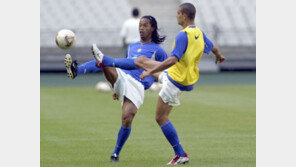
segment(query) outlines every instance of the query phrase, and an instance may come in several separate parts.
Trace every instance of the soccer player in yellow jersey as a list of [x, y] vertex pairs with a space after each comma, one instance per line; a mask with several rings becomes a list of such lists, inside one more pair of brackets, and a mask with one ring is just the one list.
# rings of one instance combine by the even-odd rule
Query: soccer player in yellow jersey
[[[216, 55], [216, 62], [222, 63], [226, 59], [221, 53], [218, 47], [213, 44], [199, 28], [195, 25], [194, 21], [196, 10], [194, 6], [190, 3], [184, 3], [179, 6], [177, 13], [177, 18], [178, 24], [182, 26], [183, 28], [177, 36], [174, 44], [174, 48], [169, 58], [162, 62], [157, 64], [152, 68], [146, 68], [147, 71], [144, 71], [141, 76], [141, 79], [161, 71], [168, 69], [167, 75], [164, 71], [159, 76], [159, 80], [164, 84], [159, 94], [158, 102], [156, 112], [156, 120], [170, 144], [171, 144], [175, 152], [175, 157], [167, 164], [169, 165], [184, 164], [189, 162], [189, 157], [183, 149], [178, 138], [177, 132], [168, 117], [174, 105], [175, 106], [180, 105], [179, 98], [182, 91], [191, 91], [194, 85], [197, 81], [199, 77], [199, 70], [197, 66], [204, 52], [208, 54], [211, 51]], [[140, 59], [134, 63], [139, 67], [141, 67]], [[149, 64], [148, 62], [153, 60], [145, 60], [145, 64]]]
[[[177, 13], [177, 18], [178, 24], [184, 28], [178, 34], [174, 43], [174, 48], [169, 58], [162, 62], [153, 61], [154, 57], [148, 58], [140, 55], [135, 59], [115, 59], [105, 56], [98, 59], [98, 64], [130, 70], [141, 68], [145, 70], [140, 77], [142, 79], [151, 75], [157, 78], [163, 85], [159, 95], [155, 118], [162, 130], [165, 136], [175, 151], [175, 157], [167, 164], [170, 165], [184, 164], [189, 162], [189, 157], [183, 149], [179, 140], [176, 130], [168, 117], [174, 105], [175, 106], [180, 105], [179, 98], [182, 91], [192, 91], [194, 84], [198, 81], [199, 75], [199, 70], [197, 66], [204, 52], [205, 53], [209, 54], [211, 50], [216, 56], [216, 63], [225, 61], [225, 57], [221, 53], [218, 47], [213, 44], [199, 28], [195, 26], [194, 20], [196, 11], [195, 7], [189, 3], [184, 3], [179, 6]], [[168, 68], [168, 72], [162, 71]]]

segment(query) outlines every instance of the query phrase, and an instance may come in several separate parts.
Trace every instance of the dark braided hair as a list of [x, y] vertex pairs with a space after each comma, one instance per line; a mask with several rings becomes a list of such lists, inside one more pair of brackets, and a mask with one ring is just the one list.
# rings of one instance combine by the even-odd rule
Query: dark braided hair
[[153, 28], [154, 26], [154, 31], [152, 33], [152, 41], [157, 44], [159, 44], [165, 41], [166, 36], [162, 36], [158, 34], [158, 28], [156, 19], [152, 16], [148, 15], [144, 16], [141, 19], [145, 18], [146, 19], [150, 20], [150, 23]]

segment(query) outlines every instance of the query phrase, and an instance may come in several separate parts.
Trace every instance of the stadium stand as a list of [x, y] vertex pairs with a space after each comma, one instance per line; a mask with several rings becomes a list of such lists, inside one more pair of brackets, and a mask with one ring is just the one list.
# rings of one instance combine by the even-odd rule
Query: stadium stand
[[118, 38], [120, 29], [125, 19], [127, 19], [130, 15], [130, 11], [131, 7], [126, 1], [120, 0], [85, 0], [81, 1], [63, 0], [62, 1], [58, 0], [41, 0], [40, 9], [40, 25], [41, 31], [40, 40], [41, 46], [51, 47], [55, 47], [55, 41], [53, 40], [57, 31], [64, 28], [73, 30], [75, 33], [78, 40], [75, 45], [79, 47], [84, 46], [90, 46], [94, 42], [98, 43], [101, 46], [121, 46], [121, 40]]
[[[67, 52], [79, 60], [77, 61], [81, 63], [92, 59], [90, 49], [91, 43], [96, 43], [109, 55], [115, 57], [122, 55], [120, 47], [122, 41], [119, 36], [121, 27], [125, 19], [130, 18], [130, 12], [132, 7], [128, 4], [128, 1], [122, 0], [85, 0], [81, 1], [63, 0], [41, 0], [40, 5], [40, 71], [64, 71], [65, 69], [63, 62], [64, 56]], [[56, 47], [55, 40], [55, 34], [61, 29], [71, 29], [76, 35], [76, 41], [75, 46], [69, 51], [64, 51]]]
[[[146, 15], [153, 15], [157, 19], [161, 33], [168, 37], [163, 46], [169, 55], [172, 49], [172, 44], [176, 35], [181, 29], [177, 24], [175, 17], [178, 6], [184, 2], [192, 2], [197, 8], [196, 23], [207, 35], [211, 39], [221, 48], [223, 53], [227, 58], [227, 62], [218, 66], [213, 63], [213, 57], [205, 55], [199, 65], [201, 71], [236, 70], [254, 70], [256, 66], [256, 4], [255, 0], [226, 0], [222, 1], [218, 0], [151, 0], [147, 1], [131, 0], [85, 0], [81, 1], [63, 0], [40, 0], [40, 71], [64, 71], [63, 59], [65, 54], [69, 53], [81, 63], [92, 59], [91, 53], [89, 48], [92, 43], [97, 43], [107, 55], [114, 57], [124, 57], [121, 49], [122, 41], [119, 35], [122, 24], [128, 18], [133, 7], [139, 7], [141, 16]], [[56, 47], [54, 38], [59, 29], [72, 29], [75, 32], [77, 40], [75, 46], [69, 51], [64, 51]]]
[[208, 35], [216, 43], [220, 46], [256, 46], [256, 38], [255, 34], [256, 30], [256, 7], [255, 0], [222, 0], [224, 1], [216, 0], [198, 0], [200, 1], [192, 0], [182, 0], [182, 3], [189, 2], [197, 6], [197, 16], [195, 21]]

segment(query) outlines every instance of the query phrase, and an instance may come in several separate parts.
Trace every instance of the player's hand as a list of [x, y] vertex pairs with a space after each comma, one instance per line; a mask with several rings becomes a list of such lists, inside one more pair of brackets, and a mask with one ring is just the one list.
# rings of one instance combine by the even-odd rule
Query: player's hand
[[119, 100], [119, 96], [115, 93], [112, 95], [113, 99], [114, 100]]
[[148, 71], [143, 71], [140, 77], [140, 79], [144, 79], [146, 77], [150, 76], [152, 74]]
[[223, 55], [219, 56], [216, 56], [216, 60], [215, 63], [216, 65], [219, 61], [219, 63], [223, 63], [226, 59]]

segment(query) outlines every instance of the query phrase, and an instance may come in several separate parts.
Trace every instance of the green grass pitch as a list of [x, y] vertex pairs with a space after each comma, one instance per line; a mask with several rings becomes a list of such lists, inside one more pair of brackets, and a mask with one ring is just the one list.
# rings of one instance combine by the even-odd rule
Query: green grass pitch
[[[112, 100], [111, 93], [100, 93], [95, 91], [93, 86], [41, 86], [40, 94], [40, 162], [42, 167], [109, 167], [114, 166], [119, 167], [157, 167], [165, 166], [174, 155], [173, 150], [163, 135], [154, 118], [157, 98], [157, 93], [146, 91], [144, 103], [138, 112], [133, 122], [131, 134], [120, 154], [120, 162], [116, 163], [110, 162], [110, 156], [115, 146], [117, 134], [121, 124], [121, 106], [119, 101]], [[213, 85], [203, 84], [197, 87], [191, 92], [184, 92], [181, 97], [181, 106], [175, 107], [171, 113], [170, 118], [176, 129], [182, 144], [190, 159], [190, 163], [183, 166], [216, 167], [256, 167], [256, 91], [255, 84]]]

